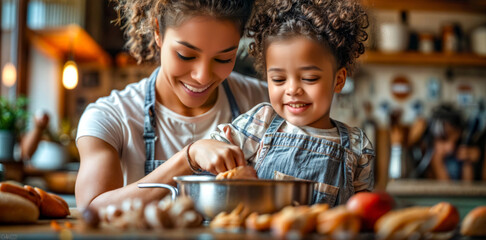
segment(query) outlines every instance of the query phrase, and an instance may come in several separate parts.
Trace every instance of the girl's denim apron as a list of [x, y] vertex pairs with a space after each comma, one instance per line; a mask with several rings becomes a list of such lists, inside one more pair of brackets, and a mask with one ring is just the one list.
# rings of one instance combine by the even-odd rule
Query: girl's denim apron
[[272, 121], [263, 138], [263, 146], [255, 166], [259, 178], [266, 179], [305, 179], [317, 182], [314, 192], [312, 203], [327, 203], [332, 207], [346, 202], [347, 199], [354, 194], [352, 168], [346, 166], [346, 160], [349, 154], [353, 154], [350, 148], [350, 144], [348, 130], [341, 122], [332, 120], [339, 132], [341, 144], [336, 143], [328, 140], [310, 136], [280, 132], [277, 131], [285, 120], [277, 115]]
[[[146, 175], [153, 171], [154, 169], [163, 164], [166, 160], [154, 160], [155, 152], [155, 143], [158, 139], [155, 132], [156, 125], [155, 124], [155, 104], [156, 100], [155, 93], [155, 84], [158, 73], [160, 68], [157, 68], [151, 75], [149, 78], [145, 97], [144, 110], [144, 131], [143, 135], [145, 143], [146, 149], [145, 174]], [[236, 101], [226, 80], [222, 82], [222, 83], [229, 102], [232, 114], [232, 119], [235, 119], [240, 113], [239, 109], [236, 103]], [[158, 144], [164, 145], [164, 143], [162, 142]]]

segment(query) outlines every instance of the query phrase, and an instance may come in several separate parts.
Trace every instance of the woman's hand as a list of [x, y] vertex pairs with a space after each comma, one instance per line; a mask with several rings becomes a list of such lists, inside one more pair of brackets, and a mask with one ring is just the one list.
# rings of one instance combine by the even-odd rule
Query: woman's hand
[[205, 139], [197, 141], [190, 146], [189, 153], [190, 158], [189, 161], [196, 164], [202, 169], [210, 172], [216, 174], [230, 170], [236, 167], [246, 165], [243, 152], [238, 146], [233, 145], [222, 142], [216, 140], [208, 139]]

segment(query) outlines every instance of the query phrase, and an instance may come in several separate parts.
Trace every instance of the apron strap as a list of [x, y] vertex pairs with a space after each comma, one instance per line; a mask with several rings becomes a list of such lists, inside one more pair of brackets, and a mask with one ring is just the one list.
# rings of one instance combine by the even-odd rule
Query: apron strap
[[155, 131], [155, 103], [156, 99], [155, 92], [155, 86], [157, 75], [159, 71], [159, 68], [153, 72], [148, 81], [144, 103], [144, 130], [143, 137], [145, 144], [146, 155], [145, 168], [145, 175], [151, 172], [154, 168], [153, 163], [154, 165], [155, 144], [157, 137]]
[[276, 133], [285, 120], [280, 116], [277, 114], [275, 114], [275, 115], [266, 131], [265, 132], [263, 139], [264, 144], [270, 144], [270, 143], [273, 138], [266, 137], [266, 135]]
[[224, 89], [228, 100], [229, 102], [232, 115], [232, 121], [236, 119], [240, 114], [240, 111], [236, 101], [232, 92], [229, 86], [228, 81], [226, 78], [222, 83]]
[[275, 114], [275, 115], [267, 130], [266, 129], [266, 134], [271, 134], [277, 132], [280, 127], [284, 121], [284, 119], [280, 116], [277, 114]]
[[347, 149], [349, 149], [351, 148], [350, 141], [349, 133], [347, 127], [341, 122], [331, 119], [332, 121], [336, 126], [338, 130], [340, 137], [341, 145]]

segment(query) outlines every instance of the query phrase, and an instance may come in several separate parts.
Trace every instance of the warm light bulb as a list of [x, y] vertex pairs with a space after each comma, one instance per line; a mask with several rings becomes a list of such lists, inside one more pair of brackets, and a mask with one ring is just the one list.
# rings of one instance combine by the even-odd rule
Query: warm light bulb
[[17, 75], [15, 66], [11, 63], [7, 63], [4, 67], [2, 71], [2, 74], [3, 84], [8, 87], [12, 87], [15, 84]]
[[64, 66], [62, 78], [63, 85], [65, 88], [70, 90], [75, 88], [77, 86], [78, 82], [78, 71], [76, 63], [73, 61], [67, 61]]

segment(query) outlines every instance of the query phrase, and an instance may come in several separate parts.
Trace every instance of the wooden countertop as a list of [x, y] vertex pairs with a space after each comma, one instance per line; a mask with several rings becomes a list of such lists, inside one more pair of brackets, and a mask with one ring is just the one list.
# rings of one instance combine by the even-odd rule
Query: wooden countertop
[[[84, 229], [79, 222], [79, 211], [75, 208], [70, 208], [71, 215], [64, 219], [40, 219], [35, 224], [13, 225], [0, 225], [0, 239], [202, 239], [248, 239], [247, 235], [241, 232], [226, 233], [213, 231], [207, 227], [203, 227], [192, 229], [176, 229], [168, 230], [164, 229], [156, 230], [122, 230], [114, 228]], [[51, 221], [56, 221], [62, 230], [56, 230], [51, 225]], [[267, 239], [272, 236], [255, 236], [250, 239]], [[73, 226], [70, 228], [66, 227], [66, 223], [69, 223]]]
[[[0, 225], [0, 239], [95, 239], [199, 239], [212, 239], [216, 240], [239, 239], [266, 239], [283, 239], [275, 237], [271, 232], [255, 232], [243, 229], [234, 231], [213, 230], [205, 226], [192, 229], [159, 229], [155, 230], [151, 229], [143, 230], [124, 230], [112, 228], [88, 229], [83, 229], [78, 219], [79, 213], [76, 209], [71, 209], [72, 214], [65, 219], [52, 220], [48, 219], [38, 220], [36, 224], [22, 225]], [[311, 233], [302, 237], [295, 235], [288, 235], [287, 239], [332, 239], [328, 236], [322, 235], [315, 233]], [[365, 232], [358, 235], [355, 239], [360, 240], [371, 240], [376, 238], [372, 232]], [[56, 231], [51, 227], [51, 221], [56, 221], [63, 229]], [[459, 234], [459, 227], [454, 234], [453, 239], [470, 239]], [[72, 227], [67, 229], [66, 223], [70, 223]]]
[[462, 197], [482, 197], [486, 198], [486, 182], [474, 182], [452, 181], [445, 181], [414, 179], [398, 179], [389, 181], [386, 188], [387, 192], [395, 196], [439, 196]]
[[[36, 224], [22, 225], [0, 225], [0, 239], [94, 239], [199, 239], [197, 240], [206, 239], [224, 240], [231, 239], [263, 239], [283, 239], [274, 237], [270, 232], [257, 232], [247, 231], [243, 229], [234, 231], [213, 230], [206, 226], [190, 229], [166, 229], [128, 230], [124, 230], [113, 228], [87, 229], [83, 229], [78, 219], [79, 213], [76, 209], [71, 209], [72, 215], [65, 219], [50, 220], [48, 219], [38, 220]], [[363, 233], [359, 235], [358, 240], [362, 240], [374, 239], [373, 233]], [[325, 236], [315, 233], [305, 235], [305, 239], [321, 239]], [[50, 226], [52, 221], [56, 221], [62, 228], [59, 232], [55, 230]], [[66, 222], [72, 223], [72, 228], [65, 227]], [[296, 239], [303, 239], [296, 236]]]

